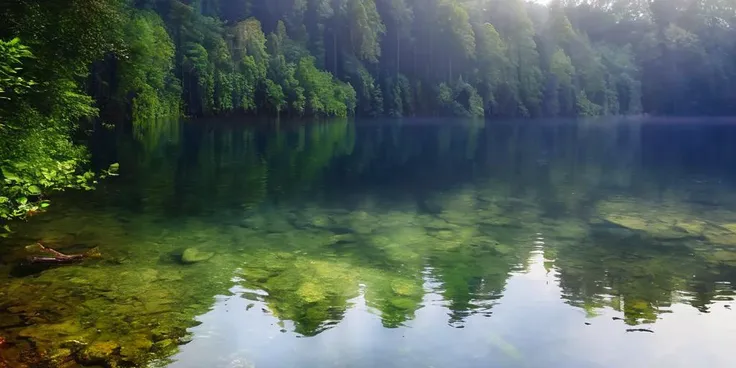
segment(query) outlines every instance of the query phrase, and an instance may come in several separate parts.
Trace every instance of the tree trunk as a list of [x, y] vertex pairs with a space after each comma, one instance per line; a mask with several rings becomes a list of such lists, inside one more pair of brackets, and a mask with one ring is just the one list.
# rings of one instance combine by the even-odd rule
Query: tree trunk
[[453, 79], [453, 69], [452, 56], [450, 56], [448, 57], [449, 65], [449, 78], [448, 83], [452, 83]]
[[336, 78], [338, 78], [338, 74], [337, 67], [338, 69], [337, 53], [338, 55], [337, 46], [337, 34], [335, 29], [333, 29], [333, 72]]
[[429, 68], [428, 72], [432, 72], [432, 74], [428, 73], [426, 74], [431, 75], [433, 75], [436, 79], [436, 74], [434, 73], [433, 62], [434, 58], [433, 57], [433, 49], [434, 43], [433, 36], [433, 32], [430, 31], [430, 37], [429, 44], [430, 42], [429, 52], [430, 50], [429, 57], [429, 63], [427, 64]]
[[396, 62], [396, 77], [398, 81], [398, 79], [400, 72], [400, 59], [401, 45], [400, 36], [397, 30], [397, 43]]

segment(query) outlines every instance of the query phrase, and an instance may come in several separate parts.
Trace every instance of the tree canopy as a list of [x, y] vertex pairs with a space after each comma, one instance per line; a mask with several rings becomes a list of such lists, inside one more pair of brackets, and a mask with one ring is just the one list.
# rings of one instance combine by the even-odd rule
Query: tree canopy
[[[78, 91], [91, 96], [101, 113], [138, 119], [181, 113], [197, 116], [239, 113], [302, 116], [343, 114], [404, 116], [452, 114], [497, 117], [583, 116], [645, 113], [667, 115], [724, 115], [734, 113], [730, 102], [736, 71], [733, 60], [736, 4], [732, 1], [555, 0], [546, 5], [520, 0], [80, 0], [65, 4], [20, 0], [4, 8], [0, 37], [7, 42], [17, 37], [35, 56], [25, 61], [27, 73], [48, 87], [55, 80], [69, 80]], [[481, 108], [469, 108], [466, 95], [479, 95]], [[448, 108], [448, 103], [463, 105], [463, 109]], [[37, 86], [36, 91], [50, 93], [49, 88]]]

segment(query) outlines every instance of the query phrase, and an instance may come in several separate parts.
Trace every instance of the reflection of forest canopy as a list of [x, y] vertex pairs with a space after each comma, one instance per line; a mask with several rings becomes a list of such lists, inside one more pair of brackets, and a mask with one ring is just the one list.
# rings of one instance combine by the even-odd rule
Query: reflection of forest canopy
[[[663, 248], [644, 234], [621, 228], [601, 233], [599, 222], [607, 216], [644, 210], [635, 200], [602, 213], [593, 210], [621, 193], [633, 193], [644, 198], [663, 198], [674, 203], [685, 201], [688, 188], [661, 178], [697, 176], [697, 165], [667, 164], [675, 158], [663, 156], [676, 137], [661, 141], [642, 124], [543, 124], [533, 125], [493, 124], [484, 128], [476, 124], [435, 127], [409, 123], [362, 125], [340, 122], [297, 127], [266, 136], [258, 129], [213, 129], [202, 135], [200, 126], [185, 125], [179, 139], [165, 140], [181, 156], [176, 160], [158, 158], [167, 164], [153, 164], [157, 148], [142, 150], [142, 170], [156, 169], [159, 177], [149, 185], [171, 184], [161, 191], [169, 204], [202, 210], [232, 203], [239, 205], [232, 216], [242, 216], [241, 204], [259, 205], [266, 197], [283, 199], [274, 213], [251, 211], [247, 225], [268, 232], [294, 233], [285, 242], [295, 241], [293, 250], [305, 251], [310, 258], [273, 262], [267, 269], [289, 261], [311, 268], [309, 259], [321, 259], [326, 249], [338, 255], [341, 263], [325, 260], [321, 266], [345, 277], [314, 282], [307, 279], [283, 284], [279, 278], [299, 277], [293, 264], [255, 284], [275, 293], [268, 301], [280, 317], [297, 321], [299, 332], [312, 335], [342, 316], [348, 300], [358, 294], [358, 282], [366, 283], [366, 302], [381, 312], [385, 326], [398, 326], [411, 317], [421, 302], [423, 271], [429, 266], [452, 310], [451, 323], [461, 323], [469, 314], [486, 312], [500, 296], [509, 273], [525, 262], [534, 240], [531, 235], [541, 230], [554, 240], [546, 245], [547, 266], [557, 269], [566, 300], [593, 313], [605, 305], [623, 311], [629, 324], [651, 321], [675, 301], [676, 290], [694, 293], [686, 300], [702, 310], [722, 291], [715, 291], [715, 279], [706, 272], [708, 265], [720, 264], [732, 255], [720, 246], [693, 259], [689, 244], [672, 244]], [[329, 197], [332, 209], [309, 205], [291, 208], [291, 197], [306, 192], [318, 203]], [[681, 205], [661, 214], [641, 214], [642, 218], [656, 216], [696, 218]], [[341, 199], [344, 192], [375, 198], [376, 202]], [[386, 207], [407, 209], [384, 213]], [[305, 231], [315, 238], [309, 241], [301, 233]], [[163, 181], [163, 172], [172, 177]], [[289, 250], [279, 243], [278, 250]]]
[[[166, 209], [175, 213], [206, 210], [213, 208], [249, 208], [261, 202], [270, 193], [293, 192], [294, 188], [318, 180], [319, 174], [336, 157], [350, 152], [354, 139], [351, 125], [344, 121], [298, 127], [294, 130], [271, 135], [262, 131], [239, 127], [220, 127], [196, 124], [180, 124], [176, 121], [165, 123], [158, 122], [138, 128], [147, 130], [145, 135], [138, 134], [132, 147], [122, 147], [120, 161], [129, 171], [137, 173], [125, 178], [135, 181], [134, 185], [125, 182], [124, 190], [129, 191], [130, 197], [126, 199], [134, 202], [146, 202], [149, 208], [156, 211]], [[131, 145], [126, 141], [123, 145]]]

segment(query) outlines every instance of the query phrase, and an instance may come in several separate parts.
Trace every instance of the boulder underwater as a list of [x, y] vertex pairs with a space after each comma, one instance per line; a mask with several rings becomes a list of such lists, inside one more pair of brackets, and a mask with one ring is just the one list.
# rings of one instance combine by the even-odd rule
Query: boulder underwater
[[195, 248], [188, 248], [183, 251], [180, 259], [182, 264], [193, 264], [202, 262], [206, 261], [210, 259], [214, 256], [214, 252], [204, 252], [199, 250]]

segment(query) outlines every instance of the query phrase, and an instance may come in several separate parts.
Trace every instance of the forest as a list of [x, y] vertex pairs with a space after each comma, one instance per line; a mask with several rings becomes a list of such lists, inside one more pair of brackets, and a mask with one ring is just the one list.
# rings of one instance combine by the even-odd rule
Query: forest
[[373, 117], [452, 116], [486, 118], [588, 117], [610, 115], [732, 115], [735, 111], [736, 62], [736, 0], [554, 0], [546, 4], [516, 0], [73, 0], [67, 1], [7, 0], [0, 9], [0, 141], [0, 166], [3, 182], [0, 192], [0, 217], [7, 219], [28, 215], [47, 205], [42, 194], [58, 189], [92, 187], [99, 176], [82, 170], [89, 157], [84, 145], [95, 131], [130, 122], [143, 122], [179, 116], [199, 117], [231, 115], [305, 117]]

